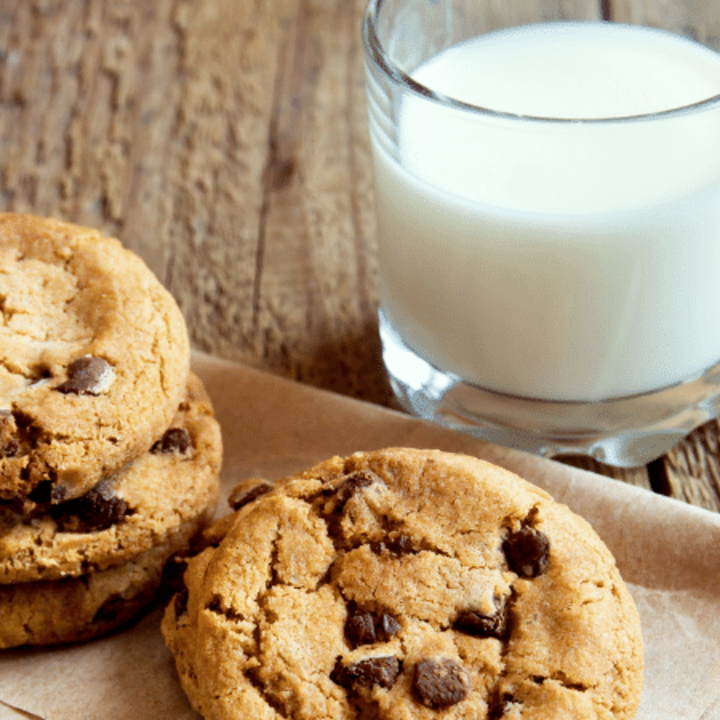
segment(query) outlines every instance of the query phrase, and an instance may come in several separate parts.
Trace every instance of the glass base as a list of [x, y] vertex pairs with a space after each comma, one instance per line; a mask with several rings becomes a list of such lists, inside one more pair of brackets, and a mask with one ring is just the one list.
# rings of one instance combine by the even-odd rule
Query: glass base
[[530, 399], [490, 391], [468, 383], [431, 365], [407, 347], [381, 310], [379, 314], [383, 358], [394, 393], [404, 408], [414, 415], [497, 444], [549, 457], [567, 454], [591, 456], [602, 462], [619, 467], [642, 466], [662, 456], [696, 427], [718, 416], [720, 409], [720, 363], [700, 376], [684, 383], [650, 393], [598, 402], [561, 402]]

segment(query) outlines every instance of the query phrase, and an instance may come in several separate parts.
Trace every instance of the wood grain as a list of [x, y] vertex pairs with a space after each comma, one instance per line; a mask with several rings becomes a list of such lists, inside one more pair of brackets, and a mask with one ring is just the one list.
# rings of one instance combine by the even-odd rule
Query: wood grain
[[720, 427], [715, 420], [698, 428], [657, 463], [661, 482], [660, 490], [668, 495], [714, 511], [720, 511]]
[[720, 16], [716, 0], [609, 0], [610, 11], [613, 19], [620, 22], [640, 23], [675, 32], [699, 41], [715, 49], [720, 51]]
[[[142, 256], [180, 303], [195, 347], [317, 386], [387, 405], [394, 403], [383, 371], [377, 330], [378, 276], [371, 161], [367, 134], [360, 27], [366, 0], [71, 0], [0, 0], [0, 208], [58, 217], [96, 227], [119, 238]], [[585, 460], [567, 461], [713, 509], [720, 509], [717, 423], [708, 423], [663, 460], [647, 468], [623, 472]], [[720, 19], [711, 0], [599, 0], [536, 0], [526, 3], [536, 19], [612, 17], [668, 26], [717, 46]], [[488, 23], [502, 24], [512, 10], [510, 2], [488, 2]]]
[[559, 461], [569, 465], [600, 474], [605, 476], [650, 490], [654, 490], [653, 483], [648, 470], [646, 467], [633, 468], [617, 468], [601, 463], [590, 457], [584, 456], [565, 456], [558, 459]]

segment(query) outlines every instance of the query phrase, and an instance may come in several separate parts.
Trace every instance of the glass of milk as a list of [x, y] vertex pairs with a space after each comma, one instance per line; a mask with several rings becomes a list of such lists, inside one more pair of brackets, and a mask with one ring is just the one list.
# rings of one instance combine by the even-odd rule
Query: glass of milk
[[381, 283], [380, 327], [385, 363], [396, 395], [410, 412], [498, 443], [546, 455], [581, 452], [618, 466], [642, 465], [661, 455], [694, 428], [720, 411], [720, 53], [673, 32], [638, 25], [600, 21], [591, 3], [576, 2], [577, 17], [552, 19], [543, 0], [371, 0], [363, 26], [370, 133], [374, 158]]

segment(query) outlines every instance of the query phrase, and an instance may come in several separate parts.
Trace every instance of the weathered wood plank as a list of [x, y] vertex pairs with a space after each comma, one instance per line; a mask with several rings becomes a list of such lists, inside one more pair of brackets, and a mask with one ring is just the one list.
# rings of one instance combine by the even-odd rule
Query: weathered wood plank
[[178, 85], [175, 126], [166, 144], [164, 180], [165, 190], [172, 203], [164, 231], [173, 245], [165, 280], [184, 312], [195, 344], [203, 349], [250, 362], [263, 360], [255, 344], [254, 307], [256, 291], [255, 279], [260, 261], [261, 234], [266, 212], [265, 189], [278, 62], [284, 25], [288, 24], [289, 3], [238, 3], [221, 0], [212, 3], [186, 2], [178, 6], [174, 15], [179, 43], [179, 63], [174, 78]]
[[266, 211], [263, 221], [261, 241], [262, 263], [258, 268], [255, 323], [263, 329], [263, 353], [270, 365], [307, 382], [387, 402], [387, 388], [379, 366], [379, 344], [375, 319], [377, 283], [374, 219], [372, 212], [372, 182], [367, 134], [361, 48], [359, 31], [364, 2], [333, 3], [300, 1], [296, 19], [286, 30], [276, 84], [269, 176], [265, 188]]
[[716, 421], [712, 421], [695, 430], [686, 440], [671, 451], [660, 461], [664, 474], [668, 492], [671, 496], [714, 511], [720, 511], [720, 424]]
[[583, 469], [650, 490], [654, 490], [647, 468], [643, 467], [637, 468], [617, 468], [599, 462], [590, 457], [580, 456], [566, 456], [558, 458], [559, 461], [577, 468]]
[[608, 0], [612, 19], [622, 22], [640, 23], [679, 33], [697, 40], [715, 49], [720, 49], [720, 17], [716, 0], [679, 0], [672, 2], [665, 0]]
[[172, 111], [176, 110], [174, 72], [178, 50], [172, 18], [173, 2], [167, 0], [150, 3], [85, 1], [69, 3], [51, 1], [4, 3], [0, 17], [0, 31], [3, 35], [0, 74], [0, 136], [3, 146], [0, 162], [2, 208], [55, 216], [100, 228], [116, 236], [131, 235], [134, 246], [162, 279], [171, 242], [157, 231], [169, 199], [162, 182], [163, 149], [174, 119]]
[[479, 3], [474, 0], [466, 0], [465, 3], [455, 3], [463, 8], [468, 8], [467, 12], [474, 20], [472, 29], [474, 33], [476, 23], [484, 32], [517, 25], [549, 21], [566, 20], [592, 20], [601, 19], [603, 14], [603, 4], [601, 0], [523, 0], [523, 2], [507, 2], [507, 0], [489, 0]]

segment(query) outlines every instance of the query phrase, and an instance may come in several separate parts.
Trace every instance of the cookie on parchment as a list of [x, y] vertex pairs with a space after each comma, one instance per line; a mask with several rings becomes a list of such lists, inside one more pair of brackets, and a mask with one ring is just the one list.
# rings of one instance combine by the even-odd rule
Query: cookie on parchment
[[59, 580], [0, 585], [0, 649], [31, 645], [43, 646], [84, 641], [102, 636], [129, 623], [153, 601], [162, 583], [164, 568], [179, 546], [186, 547], [201, 529], [199, 517], [195, 523], [188, 523], [171, 540], [155, 546], [123, 564], [85, 575]]
[[221, 433], [209, 399], [199, 378], [190, 372], [185, 396], [170, 427], [152, 449], [77, 499], [55, 505], [39, 506], [29, 513], [17, 511], [7, 504], [0, 504], [0, 584], [52, 580], [82, 575], [125, 563], [158, 544], [174, 544], [181, 548], [187, 523], [196, 526], [199, 520], [209, 520], [214, 513], [219, 492], [219, 475], [222, 453]]
[[97, 231], [62, 222], [25, 215], [0, 213], [0, 498], [57, 503], [80, 496], [118, 468], [149, 449], [168, 427], [183, 395], [189, 367], [189, 340], [184, 320], [174, 300], [139, 257]]
[[184, 575], [185, 587], [166, 608], [162, 630], [175, 657], [180, 680], [195, 710], [214, 720], [241, 718], [299, 720], [370, 718], [376, 720], [449, 719], [628, 719], [635, 717], [642, 688], [643, 649], [638, 613], [610, 553], [588, 523], [518, 476], [473, 458], [434, 451], [391, 449], [329, 460], [291, 479], [236, 494], [237, 513], [219, 522], [215, 544], [191, 560]]

